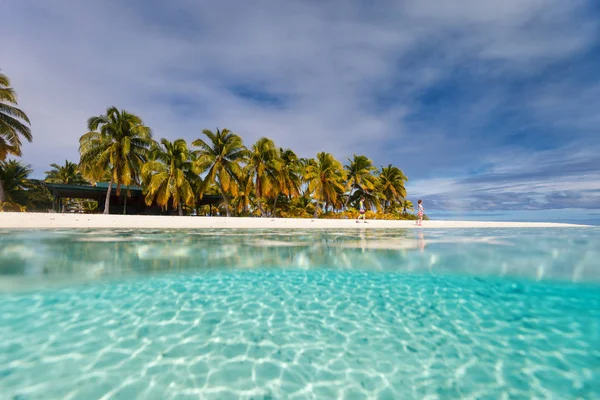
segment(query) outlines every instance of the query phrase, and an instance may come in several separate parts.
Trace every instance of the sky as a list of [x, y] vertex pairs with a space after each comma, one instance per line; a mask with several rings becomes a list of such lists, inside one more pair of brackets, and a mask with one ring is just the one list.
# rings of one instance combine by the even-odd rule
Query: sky
[[78, 1], [1, 0], [0, 4], [0, 69], [10, 78], [21, 107], [31, 118], [34, 143], [24, 145], [24, 162], [32, 166], [34, 177], [42, 178], [50, 163], [78, 160], [78, 139], [86, 130], [86, 120], [113, 105], [139, 115], [153, 130], [155, 139], [199, 139], [202, 129], [227, 128], [241, 135], [247, 145], [266, 135], [282, 147], [291, 148], [301, 157], [313, 157], [320, 151], [330, 152], [343, 162], [354, 154], [367, 154], [377, 166], [396, 164], [408, 177], [407, 188], [409, 200], [423, 199], [426, 211], [432, 218], [593, 222], [600, 222], [600, 2], [593, 0], [505, 0], [498, 2], [475, 0], [380, 0], [376, 2], [361, 0], [255, 0], [180, 0]]

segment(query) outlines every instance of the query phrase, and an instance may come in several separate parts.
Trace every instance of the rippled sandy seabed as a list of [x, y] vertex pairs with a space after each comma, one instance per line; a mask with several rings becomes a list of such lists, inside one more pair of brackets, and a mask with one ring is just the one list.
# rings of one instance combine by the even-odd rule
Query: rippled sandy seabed
[[519, 398], [600, 399], [600, 229], [563, 229], [491, 229], [407, 231], [311, 231], [221, 230], [208, 231], [122, 230], [0, 231], [0, 399], [226, 399], [230, 398], [281, 399], [371, 398], [378, 399]]

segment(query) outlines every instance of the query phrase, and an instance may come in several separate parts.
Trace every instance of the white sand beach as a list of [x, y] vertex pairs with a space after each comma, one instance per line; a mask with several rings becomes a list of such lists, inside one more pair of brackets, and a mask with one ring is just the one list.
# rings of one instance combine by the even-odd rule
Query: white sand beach
[[367, 220], [367, 223], [358, 223], [354, 220], [310, 219], [218, 217], [197, 217], [124, 215], [80, 214], [37, 213], [22, 213], [2, 212], [0, 216], [0, 228], [25, 229], [82, 228], [124, 228], [205, 229], [230, 228], [235, 229], [382, 229], [405, 229], [415, 228], [419, 229], [444, 228], [540, 228], [573, 227], [588, 227], [584, 225], [566, 224], [558, 223], [516, 222], [466, 221], [444, 221], [440, 220], [424, 221], [422, 227], [416, 225], [415, 221], [401, 221]]

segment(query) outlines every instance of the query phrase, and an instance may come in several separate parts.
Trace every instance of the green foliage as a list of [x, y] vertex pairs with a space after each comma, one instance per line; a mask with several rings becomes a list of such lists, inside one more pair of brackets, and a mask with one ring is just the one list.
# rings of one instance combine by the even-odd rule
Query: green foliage
[[49, 183], [65, 184], [78, 185], [84, 185], [89, 184], [83, 177], [80, 171], [78, 164], [65, 160], [65, 164], [62, 166], [54, 163], [50, 165], [53, 168], [50, 170], [45, 172], [46, 176], [45, 181]]
[[48, 189], [43, 181], [31, 179], [26, 183], [26, 203], [28, 211], [37, 212], [45, 212], [52, 208], [52, 195]]
[[237, 189], [237, 195], [233, 198], [232, 203], [233, 210], [240, 216], [248, 216], [250, 211], [250, 207], [256, 203], [254, 203], [255, 195], [255, 189], [253, 180], [252, 167], [248, 166], [244, 166], [235, 177]]
[[[145, 162], [149, 150], [153, 142], [151, 138], [151, 129], [143, 124], [141, 118], [124, 110], [119, 110], [115, 107], [110, 107], [104, 115], [92, 117], [88, 120], [88, 126], [89, 132], [80, 137], [80, 164], [83, 176], [93, 182], [103, 179], [108, 175], [111, 180], [106, 194], [110, 193], [112, 183], [116, 183], [117, 195], [119, 195], [121, 184], [126, 186], [139, 183], [142, 166]], [[108, 214], [110, 196], [107, 195], [103, 213]]]
[[146, 204], [150, 205], [155, 200], [163, 209], [167, 208], [169, 200], [172, 200], [173, 207], [179, 210], [179, 214], [183, 216], [183, 204], [193, 208], [195, 203], [194, 186], [200, 180], [194, 162], [193, 156], [188, 149], [185, 140], [181, 139], [171, 142], [163, 138], [160, 144], [154, 144], [149, 153], [150, 160], [143, 165], [142, 174], [146, 196]]
[[288, 218], [314, 218], [314, 216], [316, 205], [308, 195], [305, 195], [293, 198], [286, 204], [284, 203], [285, 209], [284, 207], [281, 213], [281, 217]]
[[[8, 155], [12, 155], [18, 157], [22, 156], [21, 145], [22, 147], [21, 136], [31, 143], [32, 135], [29, 126], [30, 122], [26, 114], [16, 106], [18, 105], [16, 95], [13, 89], [10, 85], [10, 81], [6, 75], [0, 73], [0, 161], [5, 161]], [[3, 201], [2, 196], [0, 192], [0, 201]]]
[[281, 167], [279, 175], [279, 185], [280, 193], [288, 197], [289, 198], [299, 196], [302, 176], [302, 167], [299, 159], [295, 153], [290, 149], [286, 149], [280, 148], [279, 150], [281, 161]]
[[10, 202], [6, 202], [0, 203], [0, 212], [25, 212], [27, 211], [27, 207], [14, 202]]
[[347, 172], [347, 185], [350, 192], [346, 202], [356, 207], [361, 197], [365, 197], [365, 205], [368, 207], [377, 207], [378, 203], [378, 198], [376, 192], [376, 187], [378, 182], [377, 177], [372, 174], [377, 170], [369, 158], [363, 155], [358, 156], [354, 154], [353, 159], [347, 159], [351, 163], [343, 167]]
[[[150, 128], [144, 125], [141, 118], [126, 111], [111, 106], [105, 114], [88, 119], [89, 131], [80, 137], [80, 164], [66, 161], [64, 165], [52, 164], [46, 176], [46, 182], [66, 184], [86, 184], [88, 180], [92, 182], [109, 181], [107, 195], [115, 183], [118, 195], [121, 187], [141, 183], [148, 205], [155, 203], [165, 209], [171, 204], [180, 214], [193, 212], [197, 200], [206, 194], [220, 194], [224, 202], [214, 209], [229, 215], [310, 218], [356, 218], [359, 200], [364, 197], [368, 219], [416, 219], [412, 202], [406, 199], [405, 183], [408, 179], [398, 167], [391, 165], [377, 169], [367, 156], [354, 154], [344, 166], [330, 153], [320, 152], [313, 158], [300, 158], [290, 149], [279, 148], [270, 138], [262, 137], [247, 149], [240, 136], [226, 129], [214, 131], [203, 129], [203, 137], [193, 141], [191, 150], [184, 139], [152, 141]], [[46, 187], [40, 181], [26, 185], [27, 167], [13, 161], [2, 165], [5, 172], [0, 171], [0, 197], [6, 191], [6, 200], [21, 205], [33, 210], [50, 209], [52, 198]], [[65, 203], [64, 210], [76, 212], [91, 212], [98, 207], [98, 203], [72, 199]], [[5, 99], [14, 100], [12, 90], [5, 92]], [[209, 207], [198, 208], [198, 214], [208, 214]], [[107, 214], [110, 196], [106, 196], [104, 210]], [[0, 87], [4, 84], [0, 74]]]
[[27, 199], [25, 191], [27, 187], [28, 180], [28, 176], [32, 171], [30, 165], [23, 165], [20, 161], [12, 160], [0, 161], [0, 180], [2, 183], [4, 194], [4, 201], [18, 204], [25, 205]]
[[73, 199], [69, 199], [67, 203], [64, 206], [64, 212], [85, 213], [96, 213], [98, 210], [98, 201], [76, 198]]
[[119, 110], [115, 107], [110, 107], [104, 115], [92, 117], [88, 120], [88, 126], [89, 132], [80, 137], [80, 152], [83, 175], [93, 182], [103, 178], [108, 171], [113, 182], [119, 185], [129, 185], [140, 182], [139, 173], [152, 143], [151, 136], [151, 129], [143, 124], [141, 118], [124, 110]]
[[[333, 157], [330, 153], [320, 152], [314, 162], [309, 162], [305, 170], [304, 178], [308, 184], [308, 192], [312, 194], [317, 203], [324, 203], [325, 212], [330, 204], [336, 207], [340, 205], [339, 202], [341, 196], [345, 190], [345, 182], [346, 174], [340, 162]], [[314, 210], [314, 217], [317, 218], [318, 206]]]
[[382, 167], [378, 174], [379, 179], [377, 185], [377, 189], [382, 197], [382, 203], [384, 210], [389, 211], [393, 210], [396, 205], [406, 197], [406, 191], [404, 184], [408, 179], [400, 169], [390, 164], [386, 167]]
[[242, 138], [226, 129], [218, 130], [214, 133], [206, 129], [202, 131], [208, 141], [202, 139], [198, 139], [192, 142], [192, 145], [200, 148], [192, 153], [196, 156], [195, 168], [200, 171], [207, 171], [200, 194], [200, 197], [205, 192], [205, 188], [211, 185], [216, 185], [224, 199], [226, 214], [230, 217], [229, 196], [236, 196], [238, 192], [238, 187], [236, 178], [241, 172], [241, 163], [247, 159], [249, 152], [243, 144]]
[[264, 196], [272, 196], [281, 190], [282, 183], [280, 174], [282, 166], [279, 150], [271, 139], [264, 137], [251, 146], [247, 159], [248, 171], [254, 178], [254, 190], [257, 206], [261, 216], [266, 216], [262, 206], [262, 201]]

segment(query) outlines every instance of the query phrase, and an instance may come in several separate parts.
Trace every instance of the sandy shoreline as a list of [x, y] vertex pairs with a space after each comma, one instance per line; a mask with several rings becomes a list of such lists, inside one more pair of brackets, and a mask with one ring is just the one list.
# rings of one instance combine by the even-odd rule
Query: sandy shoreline
[[23, 229], [82, 228], [124, 228], [207, 229], [229, 228], [234, 229], [338, 229], [342, 228], [355, 229], [361, 228], [394, 229], [417, 228], [554, 228], [559, 227], [588, 227], [581, 225], [554, 223], [511, 222], [461, 221], [424, 221], [422, 227], [416, 226], [415, 221], [396, 221], [368, 220], [366, 224], [357, 222], [353, 220], [308, 219], [260, 218], [190, 217], [168, 216], [137, 216], [115, 215], [85, 214], [27, 213], [15, 213], [5, 212], [0, 214], [0, 228]]

